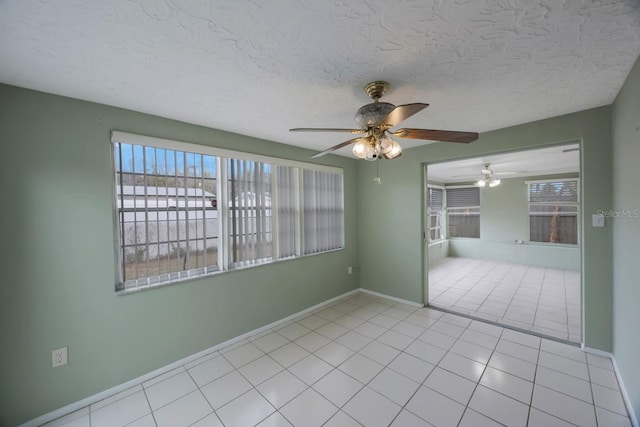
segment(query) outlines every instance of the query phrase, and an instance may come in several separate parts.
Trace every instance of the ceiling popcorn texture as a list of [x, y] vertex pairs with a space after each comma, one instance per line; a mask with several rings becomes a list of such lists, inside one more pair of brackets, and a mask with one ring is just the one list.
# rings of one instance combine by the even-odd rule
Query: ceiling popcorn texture
[[[401, 124], [406, 127], [483, 132], [612, 103], [640, 51], [640, 3], [636, 0], [453, 0], [449, 1], [405, 0], [355, 0], [351, 1], [281, 0], [224, 1], [196, 0], [80, 0], [58, 1], [36, 0], [3, 0], [0, 4], [0, 82], [149, 113], [320, 151], [349, 138], [339, 134], [291, 134], [289, 127], [356, 127], [352, 117], [359, 107], [371, 101], [362, 90], [369, 81], [386, 80], [391, 85], [383, 100], [397, 105], [416, 102], [430, 103], [430, 107]], [[400, 140], [406, 149], [427, 141]], [[350, 147], [336, 153], [351, 156]]]

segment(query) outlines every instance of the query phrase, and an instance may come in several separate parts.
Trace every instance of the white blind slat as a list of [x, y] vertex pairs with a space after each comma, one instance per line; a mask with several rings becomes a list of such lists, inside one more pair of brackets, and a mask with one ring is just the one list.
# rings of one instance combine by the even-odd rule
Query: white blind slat
[[451, 188], [446, 189], [446, 204], [447, 208], [461, 208], [476, 207], [480, 206], [480, 197], [479, 188], [475, 187], [467, 187], [465, 188]]
[[441, 211], [443, 208], [443, 189], [428, 187], [427, 198], [428, 208], [432, 211]]
[[578, 181], [574, 179], [572, 180], [544, 181], [538, 182], [532, 181], [528, 183], [529, 189], [529, 202], [533, 204], [563, 203], [574, 204], [578, 202]]

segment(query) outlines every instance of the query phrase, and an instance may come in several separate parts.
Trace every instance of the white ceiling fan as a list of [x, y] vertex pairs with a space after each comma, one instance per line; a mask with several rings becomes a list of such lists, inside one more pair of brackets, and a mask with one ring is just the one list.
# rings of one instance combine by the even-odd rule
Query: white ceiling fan
[[486, 164], [481, 171], [481, 178], [474, 184], [479, 187], [486, 187], [484, 186], [494, 187], [500, 184], [502, 180], [494, 178], [494, 173], [492, 169], [490, 169], [490, 164]]
[[389, 87], [388, 83], [383, 81], [373, 81], [364, 87], [366, 94], [375, 101], [365, 105], [358, 110], [354, 118], [359, 127], [355, 129], [333, 128], [291, 128], [290, 132], [343, 132], [361, 136], [348, 140], [315, 154], [312, 158], [319, 157], [349, 145], [354, 144], [352, 151], [357, 158], [373, 161], [383, 158], [392, 159], [399, 157], [402, 153], [402, 148], [392, 137], [460, 143], [468, 143], [478, 140], [478, 132], [404, 128], [393, 131], [390, 129], [429, 106], [429, 104], [421, 103], [415, 103], [396, 106], [386, 102], [379, 101]]

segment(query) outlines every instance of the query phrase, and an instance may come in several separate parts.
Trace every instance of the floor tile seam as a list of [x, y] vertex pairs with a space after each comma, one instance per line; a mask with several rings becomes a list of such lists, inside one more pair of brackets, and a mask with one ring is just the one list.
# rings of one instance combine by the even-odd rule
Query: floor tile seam
[[[530, 414], [533, 409], [534, 409], [545, 414], [546, 415], [555, 419], [559, 420], [564, 423], [577, 427], [583, 427], [579, 425], [565, 419], [557, 416], [537, 407], [534, 407], [532, 404], [530, 407]], [[611, 427], [609, 426], [600, 426], [603, 427]]]
[[540, 320], [548, 322], [552, 322], [562, 324], [566, 326], [568, 330], [569, 325], [569, 321], [561, 321], [555, 320], [545, 316], [541, 316], [542, 312], [540, 315], [536, 314], [536, 317], [540, 317], [541, 318], [536, 320]]
[[[616, 410], [599, 405], [594, 402], [594, 408], [599, 408], [618, 415], [625, 417], [630, 421], [630, 417], [628, 408], [627, 407], [623, 400], [623, 405], [625, 410], [625, 414], [622, 414]], [[596, 412], [596, 419], [597, 417], [597, 410]], [[602, 426], [605, 427], [609, 427], [607, 426]]]
[[[596, 408], [597, 407], [619, 415], [621, 415], [616, 412], [612, 411], [608, 409], [595, 404], [595, 402], [591, 403], [586, 402], [580, 399], [578, 399], [572, 396], [567, 395], [558, 391], [542, 385], [536, 384], [540, 387], [559, 393], [579, 401], [579, 402], [588, 404], [592, 406], [594, 411], [594, 418], [597, 426], [604, 427], [610, 427], [608, 426], [601, 426], [598, 420]], [[533, 406], [533, 400], [531, 407], [553, 417], [575, 426], [580, 427], [579, 425], [558, 416], [550, 413], [540, 408]]]
[[[231, 373], [235, 370], [237, 370], [237, 368], [236, 368], [227, 361], [231, 367], [233, 369], [222, 374], [212, 379], [207, 381], [207, 382], [200, 385], [194, 380], [195, 383], [198, 388], [202, 388], [223, 377]], [[188, 371], [191, 377], [191, 374], [188, 369], [187, 373]], [[193, 380], [193, 375], [192, 378]]]
[[499, 426], [508, 427], [510, 427], [482, 413], [478, 410], [475, 409], [468, 406], [466, 406], [464, 411], [461, 417], [460, 422], [464, 419], [465, 416], [468, 411], [470, 411], [474, 412], [478, 414], [482, 417], [487, 418], [499, 425]]
[[[483, 347], [485, 346], [475, 343], [474, 343], [463, 338], [464, 334], [464, 331], [458, 339], [466, 342], [472, 344], [476, 345], [480, 347], [485, 348], [489, 350], [494, 350], [497, 345], [497, 344], [501, 338], [500, 337], [496, 337], [474, 329], [470, 329], [471, 324], [473, 321], [465, 328], [465, 333], [468, 329], [468, 331], [484, 335], [491, 338], [496, 338], [496, 344], [492, 347], [494, 348]], [[499, 335], [502, 335], [502, 331], [501, 334]]]
[[[503, 372], [508, 375], [522, 380], [528, 382], [531, 386], [531, 394], [529, 397], [529, 403], [526, 403], [518, 399], [514, 398], [503, 392], [499, 390], [497, 390], [490, 386], [486, 384], [482, 384], [482, 377], [480, 377], [477, 384], [494, 391], [510, 399], [528, 406], [531, 407], [531, 403], [533, 402], [533, 390], [536, 383], [527, 379], [503, 370], [487, 364], [487, 367]], [[483, 375], [486, 371], [486, 368]], [[535, 380], [535, 373], [534, 378]]]
[[[284, 366], [268, 354], [264, 354], [266, 355], [260, 357], [268, 357], [280, 367], [283, 368], [274, 374], [263, 380], [259, 383], [254, 385], [248, 377], [240, 371], [239, 367], [236, 370], [245, 380], [255, 388], [265, 382], [282, 372], [284, 370], [288, 370], [288, 368]], [[292, 365], [290, 366], [292, 366], [299, 362], [297, 362]], [[255, 359], [254, 361], [258, 360], [259, 359]], [[248, 364], [243, 366], [243, 367], [248, 365]], [[251, 363], [253, 362], [248, 362]]]
[[[583, 399], [570, 394], [564, 391], [560, 390], [557, 389], [550, 385], [539, 383], [541, 382], [535, 381], [534, 380], [534, 385], [537, 385], [564, 395], [570, 397], [574, 399], [590, 405], [595, 406], [595, 400], [589, 401]], [[592, 390], [591, 389], [591, 385], [588, 381], [582, 380], [589, 384], [589, 394], [593, 400]]]
[[[430, 422], [414, 412], [410, 410], [407, 406], [412, 400], [419, 391], [420, 391], [421, 387], [426, 387], [435, 392], [456, 403], [458, 402], [432, 389], [424, 384], [424, 383], [431, 373], [422, 381], [422, 382], [414, 392], [408, 399], [407, 402], [403, 405], [390, 424], [390, 426], [400, 414], [405, 410], [422, 420], [426, 422], [430, 425], [432, 425]], [[437, 365], [433, 368], [437, 367]]]
[[[256, 423], [258, 424], [278, 410], [257, 388], [252, 386], [249, 390], [244, 391], [237, 396], [222, 405], [216, 409], [214, 407], [213, 411], [222, 422], [222, 420], [219, 414], [219, 411], [252, 391], [254, 391], [260, 395], [264, 400], [275, 410], [266, 417]], [[283, 407], [287, 404], [292, 400], [299, 396], [310, 387], [307, 386], [305, 389], [289, 400], [280, 407]], [[213, 405], [208, 400], [205, 395], [204, 398], [212, 409]]]
[[[580, 403], [588, 405], [594, 408], [594, 417], [596, 417], [595, 409], [596, 405], [594, 400], [594, 402], [588, 402], [579, 398], [577, 398], [566, 393], [536, 382], [534, 386], [540, 387], [553, 392], [560, 394], [576, 401]], [[538, 409], [544, 412], [544, 410], [540, 408], [536, 407], [536, 409]], [[532, 401], [532, 408], [533, 406], [533, 399]], [[534, 387], [534, 391], [535, 393], [535, 389]]]
[[[197, 420], [188, 425], [192, 426], [212, 414], [215, 414], [216, 418], [220, 421], [220, 418], [210, 403], [206, 398], [202, 392], [200, 391], [201, 394], [205, 401], [209, 406], [211, 408], [211, 412], [208, 413]], [[152, 411], [153, 421], [154, 419], [155, 426], [159, 426], [158, 422], [155, 415], [155, 411]]]
[[[534, 364], [538, 367], [539, 357], [539, 350], [537, 351], [536, 362], [533, 362], [529, 360], [522, 357], [507, 353], [497, 348], [499, 346], [496, 346], [496, 352], [519, 360], [530, 364]], [[525, 346], [523, 345], [523, 346], [529, 348], [527, 349], [535, 350], [534, 348]], [[510, 341], [511, 343], [519, 345], [523, 344], [515, 343]]]
[[267, 354], [265, 352], [258, 348], [258, 349], [262, 354], [262, 355], [254, 359], [249, 360], [248, 362], [244, 362], [240, 365], [237, 366], [230, 360], [223, 355], [222, 355], [228, 363], [236, 369], [236, 370], [241, 368], [254, 361], [263, 356]]
[[[171, 370], [167, 372], [162, 373], [150, 379], [143, 382], [139, 383], [144, 390], [148, 389], [157, 385], [178, 375], [187, 371], [185, 364]], [[165, 376], [167, 377], [160, 381], [158, 381], [148, 386], [144, 384], [155, 380], [160, 377]], [[166, 374], [172, 373], [170, 376]]]
[[[506, 311], [505, 312], [509, 310], [514, 301], [516, 294], [517, 296], [518, 291], [520, 288], [522, 284], [522, 282], [519, 282], [516, 288], [516, 292], [514, 292], [514, 294], [511, 299], [508, 306]], [[536, 307], [537, 309], [537, 305], [536, 303]]]
[[268, 354], [280, 348], [293, 342], [293, 340], [288, 339], [290, 338], [285, 337], [282, 335], [277, 333], [277, 331], [274, 331], [272, 332], [276, 334], [287, 341], [285, 344], [280, 345], [277, 347], [272, 349], [267, 352], [261, 349], [258, 345], [254, 344], [252, 344], [259, 348], [258, 349], [262, 351], [263, 353]]
[[[588, 364], [586, 361], [586, 354], [585, 356], [585, 360], [584, 362], [579, 360], [568, 357], [549, 351], [542, 349], [542, 345], [539, 351], [548, 354], [559, 357], [561, 357], [564, 359], [575, 362], [580, 363], [586, 366], [588, 372]], [[578, 347], [573, 347], [576, 348]]]
[[604, 388], [606, 388], [609, 390], [615, 391], [619, 393], [621, 393], [621, 389], [620, 389], [616, 379], [616, 383], [618, 387], [619, 388], [613, 388], [607, 385], [602, 384], [592, 380], [591, 379], [590, 384], [594, 384]]
[[[309, 388], [313, 389], [317, 393], [327, 400], [333, 405], [337, 407], [339, 411], [343, 409], [347, 404], [350, 401], [361, 391], [366, 387], [368, 383], [364, 384], [360, 380], [345, 372], [339, 369], [339, 367], [334, 367], [329, 373], [325, 374], [322, 378], [310, 385], [296, 396], [287, 402], [288, 403], [300, 395]], [[330, 374], [337, 369], [341, 373], [347, 376], [357, 382], [360, 386], [360, 388], [340, 406], [339, 406], [325, 396], [320, 391], [313, 387], [316, 384], [322, 379], [326, 377]], [[282, 407], [283, 407], [287, 404], [283, 404]], [[374, 379], [373, 379], [368, 382], [370, 382]]]
[[[395, 419], [402, 411], [406, 405], [399, 405], [387, 397], [383, 395], [376, 390], [370, 387], [366, 384], [359, 390], [350, 397], [338, 410], [344, 412], [351, 418], [355, 420], [358, 424], [363, 425], [359, 421], [354, 418], [351, 414], [344, 409], [359, 393], [366, 388], [379, 395], [383, 398], [387, 400], [397, 406], [401, 407], [397, 414], [393, 418], [389, 425], [395, 420]], [[407, 402], [411, 400], [419, 388], [419, 386], [417, 390], [411, 396]]]
[[[533, 407], [533, 403], [535, 390], [535, 381], [537, 377], [538, 373], [538, 369], [540, 360], [540, 355], [542, 344], [542, 339], [540, 339], [539, 344], [537, 350], [537, 356], [533, 376], [533, 380], [531, 381], [533, 384], [531, 391], [531, 395], [529, 405], [529, 410], [527, 416], [527, 426], [531, 418], [531, 412]], [[537, 307], [536, 310], [537, 312]]]
[[[497, 393], [526, 406], [527, 406], [527, 416], [526, 421], [524, 425], [528, 427], [530, 416], [531, 408], [532, 408], [530, 404], [528, 405], [516, 399], [514, 399], [507, 395], [491, 388], [483, 384], [478, 383], [478, 385], [486, 388]], [[477, 409], [467, 406], [467, 408], [478, 413], [487, 418], [503, 426], [509, 427], [508, 426], [486, 414]], [[472, 402], [470, 398], [469, 404]], [[532, 394], [533, 396], [533, 389]], [[475, 394], [475, 389], [474, 392]]]
[[[143, 386], [143, 391], [148, 405], [154, 418], [154, 422], [158, 423], [155, 418], [155, 411], [165, 407], [190, 394], [198, 390], [203, 396], [213, 411], [213, 408], [206, 398], [195, 380], [189, 371], [185, 369], [186, 372], [196, 389], [191, 390], [184, 394], [175, 398], [172, 400], [154, 409], [151, 403], [149, 396], [147, 392], [148, 388]], [[176, 376], [178, 374], [170, 376], [167, 380]], [[153, 385], [160, 384], [161, 383], [157, 383]], [[184, 365], [181, 366], [184, 367]]]
[[[122, 391], [102, 399], [97, 402], [93, 403], [94, 404], [87, 405], [90, 413], [97, 412], [105, 408], [132, 396], [141, 391], [144, 391], [144, 386], [143, 388], [142, 383], [138, 383]], [[113, 398], [113, 397], [125, 393], [129, 393], [115, 400], [96, 409], [94, 409], [91, 407], [104, 401]], [[139, 386], [140, 390], [132, 391], [133, 389], [138, 388]]]
[[[619, 412], [611, 409], [605, 408], [601, 406], [596, 404], [593, 384], [598, 385], [602, 387], [607, 388], [607, 387], [593, 382], [591, 379], [591, 373], [587, 366], [587, 374], [589, 377], [591, 396], [593, 400], [594, 408], [594, 412], [596, 406], [609, 411], [619, 414]], [[627, 409], [627, 403], [622, 395], [621, 389], [615, 390], [619, 395], [620, 399], [621, 398], [626, 415], [625, 416], [630, 419], [630, 412], [628, 407]], [[617, 381], [618, 379], [616, 374], [616, 383], [619, 385]], [[595, 414], [597, 420], [597, 410]], [[613, 389], [608, 388], [609, 390], [613, 390]]]
[[[500, 353], [496, 350], [498, 343], [496, 345], [489, 356], [480, 376], [477, 381], [472, 393], [466, 406], [468, 408], [475, 393], [479, 386], [481, 386], [500, 394], [506, 397], [524, 405], [528, 406], [527, 415], [526, 425], [530, 424], [529, 423], [529, 419], [531, 410], [531, 404], [533, 400], [533, 384], [532, 382], [518, 376], [502, 370], [492, 367], [490, 368], [496, 369], [505, 373], [532, 383], [531, 390], [531, 394], [529, 398], [529, 403], [524, 403], [519, 400], [513, 398], [499, 391], [485, 385], [481, 383], [482, 379], [487, 371], [489, 364], [493, 356], [496, 352]], [[485, 414], [484, 414], [479, 411], [475, 411], [477, 412], [498, 423], [499, 424], [503, 424], [498, 421]], [[501, 338], [504, 333], [504, 328], [502, 332], [498, 338], [499, 343]], [[537, 369], [537, 362], [536, 364], [536, 371]], [[476, 409], [470, 408], [474, 411]], [[534, 380], [535, 378], [535, 372], [534, 374]]]

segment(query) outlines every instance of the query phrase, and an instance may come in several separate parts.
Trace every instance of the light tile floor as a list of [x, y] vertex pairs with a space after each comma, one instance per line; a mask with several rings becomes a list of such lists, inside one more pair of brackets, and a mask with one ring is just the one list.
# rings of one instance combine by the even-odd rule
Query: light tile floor
[[579, 348], [428, 308], [420, 308], [361, 293], [218, 351], [53, 422], [47, 426], [83, 427], [116, 426], [229, 426], [446, 426], [472, 427], [495, 426], [576, 426], [627, 427], [631, 426], [610, 359], [581, 352]]
[[429, 304], [459, 313], [487, 320], [575, 343], [581, 343], [581, 292], [580, 273], [575, 271], [506, 263], [459, 257], [450, 257], [434, 264], [429, 271]]

